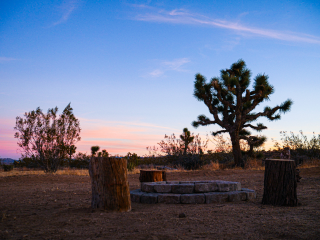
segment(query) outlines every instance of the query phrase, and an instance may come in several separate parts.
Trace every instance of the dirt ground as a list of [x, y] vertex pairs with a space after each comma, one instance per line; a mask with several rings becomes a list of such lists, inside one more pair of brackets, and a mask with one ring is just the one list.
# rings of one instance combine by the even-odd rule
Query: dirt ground
[[[250, 201], [220, 204], [178, 205], [155, 204], [151, 205], [132, 203], [132, 211], [124, 213], [118, 213], [95, 210], [90, 209], [91, 193], [90, 178], [86, 176], [58, 175], [26, 175], [6, 177], [0, 177], [0, 239], [293, 239], [320, 239], [320, 167], [301, 169], [302, 180], [298, 185], [298, 199], [301, 205], [297, 207], [277, 207], [261, 205], [263, 190], [263, 182], [264, 172], [256, 170], [234, 170], [171, 172], [167, 173], [167, 180], [216, 180], [241, 181], [242, 187], [257, 190], [257, 199]], [[138, 174], [129, 174], [130, 190], [139, 188]], [[185, 213], [186, 218], [179, 218], [179, 213]]]

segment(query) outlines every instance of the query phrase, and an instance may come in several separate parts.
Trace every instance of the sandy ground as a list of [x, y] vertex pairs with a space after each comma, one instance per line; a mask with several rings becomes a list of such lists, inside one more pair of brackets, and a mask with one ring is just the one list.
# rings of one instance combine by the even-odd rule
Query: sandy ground
[[[117, 213], [90, 209], [91, 193], [89, 176], [54, 175], [50, 174], [42, 175], [28, 175], [5, 177], [0, 177], [0, 239], [293, 239], [320, 239], [320, 167], [301, 169], [302, 180], [298, 185], [298, 199], [301, 205], [297, 207], [277, 207], [261, 205], [263, 190], [263, 171], [245, 170], [225, 170], [211, 171], [207, 170], [180, 172], [170, 172], [166, 175], [168, 180], [217, 180], [240, 181], [243, 187], [257, 190], [257, 199], [243, 202], [218, 204], [184, 205], [156, 204], [152, 205], [132, 203], [132, 211], [124, 213]], [[129, 182], [131, 190], [139, 188], [138, 174], [129, 174]], [[186, 218], [179, 218], [179, 213], [185, 213]]]

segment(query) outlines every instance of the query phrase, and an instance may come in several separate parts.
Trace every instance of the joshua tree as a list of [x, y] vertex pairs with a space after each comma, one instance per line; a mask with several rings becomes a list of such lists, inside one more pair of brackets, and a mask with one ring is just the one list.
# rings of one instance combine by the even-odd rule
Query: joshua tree
[[249, 146], [248, 156], [253, 156], [253, 148], [255, 147], [259, 147], [263, 145], [266, 142], [267, 138], [266, 136], [252, 136], [250, 132], [246, 130], [242, 129], [244, 130], [240, 131], [240, 139], [245, 139], [247, 142]]
[[231, 69], [221, 70], [221, 78], [212, 78], [210, 82], [206, 83], [205, 77], [198, 73], [195, 77], [194, 87], [194, 95], [199, 101], [203, 101], [215, 119], [211, 120], [204, 115], [198, 116], [198, 120], [191, 123], [195, 127], [203, 125], [217, 124], [224, 129], [211, 133], [215, 135], [228, 132], [231, 139], [235, 164], [238, 166], [243, 166], [243, 160], [241, 154], [239, 140], [244, 139], [250, 141], [249, 137], [245, 134], [246, 128], [251, 128], [258, 131], [268, 128], [261, 123], [254, 126], [251, 123], [261, 117], [266, 117], [270, 120], [276, 120], [280, 119], [280, 114], [276, 112], [284, 113], [290, 110], [292, 103], [290, 99], [273, 108], [265, 107], [263, 111], [258, 113], [252, 112], [259, 104], [268, 99], [270, 95], [274, 92], [274, 88], [268, 83], [268, 75], [260, 74], [255, 77], [252, 92], [248, 89], [250, 82], [251, 73], [242, 59], [231, 65]]
[[183, 129], [183, 133], [184, 134], [180, 135], [180, 140], [181, 138], [183, 145], [184, 143], [184, 153], [182, 154], [186, 155], [187, 153], [188, 145], [194, 140], [194, 136], [191, 136], [191, 134], [189, 130], [187, 129], [189, 128], [185, 128]]
[[92, 145], [91, 150], [92, 157], [94, 157], [99, 150], [101, 148], [98, 146], [93, 146]]

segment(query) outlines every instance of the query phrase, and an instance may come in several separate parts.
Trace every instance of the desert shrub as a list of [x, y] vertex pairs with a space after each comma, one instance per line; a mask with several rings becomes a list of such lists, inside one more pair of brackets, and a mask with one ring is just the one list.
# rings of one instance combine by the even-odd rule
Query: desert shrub
[[281, 131], [280, 133], [281, 137], [281, 142], [275, 141], [274, 147], [280, 150], [284, 147], [289, 147], [290, 149], [291, 159], [296, 160], [297, 163], [301, 164], [303, 161], [315, 159], [320, 159], [320, 134], [316, 135], [315, 136], [315, 132], [309, 141], [308, 137], [302, 133], [304, 132], [300, 130], [299, 134], [295, 134], [291, 131], [290, 134], [285, 131]]
[[67, 166], [71, 168], [82, 169], [87, 169], [89, 168], [90, 156], [85, 153], [81, 153], [79, 152], [75, 155], [74, 159], [68, 159], [67, 162], [68, 165]]
[[232, 152], [216, 152], [214, 153], [210, 151], [207, 152], [209, 153], [204, 156], [209, 159], [211, 163], [211, 161], [218, 162], [222, 164], [229, 163], [234, 163], [233, 156]]
[[3, 164], [2, 167], [5, 172], [12, 171], [14, 167], [15, 166], [11, 164], [9, 165]]
[[133, 171], [135, 167], [139, 165], [140, 163], [140, 158], [136, 153], [132, 153], [128, 152], [126, 156], [123, 158], [127, 159], [127, 167], [128, 171]]
[[24, 158], [23, 158], [19, 160], [14, 162], [14, 167], [23, 168], [21, 167], [32, 168], [40, 168], [40, 164], [38, 160], [36, 158], [32, 158], [26, 157]]
[[205, 161], [204, 157], [199, 154], [192, 154], [188, 155], [183, 155], [179, 156], [178, 163], [180, 164], [177, 164], [182, 166], [187, 170], [195, 170], [199, 169], [208, 162]]

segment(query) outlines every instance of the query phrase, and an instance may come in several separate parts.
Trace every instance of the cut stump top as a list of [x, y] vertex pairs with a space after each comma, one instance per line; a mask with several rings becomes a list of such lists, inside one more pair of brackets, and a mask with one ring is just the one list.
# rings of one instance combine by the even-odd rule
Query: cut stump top
[[289, 162], [293, 161], [294, 163], [294, 160], [288, 159], [265, 159], [265, 161], [278, 161]]

